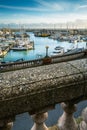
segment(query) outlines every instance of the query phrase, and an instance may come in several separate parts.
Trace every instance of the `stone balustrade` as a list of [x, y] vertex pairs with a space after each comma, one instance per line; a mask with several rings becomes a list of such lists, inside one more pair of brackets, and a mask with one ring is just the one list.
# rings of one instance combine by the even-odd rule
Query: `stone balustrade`
[[0, 130], [11, 130], [12, 126], [14, 120], [16, 115], [21, 114], [19, 113], [29, 112], [29, 115], [31, 115], [33, 120], [34, 120], [34, 124], [31, 129], [32, 130], [46, 130], [51, 129], [53, 128], [48, 128], [45, 124], [45, 120], [46, 120], [48, 116], [47, 112], [52, 109], [54, 109], [55, 105], [59, 103], [62, 103], [62, 107], [64, 111], [63, 115], [58, 119], [58, 122], [55, 129], [60, 130], [86, 130], [87, 126], [87, 124], [86, 117], [84, 116], [87, 110], [83, 111], [82, 115], [83, 121], [78, 126], [73, 116], [73, 114], [76, 110], [76, 104], [79, 102], [87, 99], [87, 59], [79, 59], [81, 60], [76, 60], [68, 62], [65, 62], [53, 64], [31, 68], [24, 69], [10, 72], [0, 73]]
[[3, 61], [0, 65], [0, 72], [12, 71], [13, 69], [13, 71], [26, 68], [35, 67], [43, 65], [57, 63], [66, 61], [75, 60], [75, 59], [87, 57], [87, 49], [85, 50], [84, 50], [80, 52], [72, 53], [74, 54], [69, 54], [65, 53], [64, 55], [48, 57], [43, 58], [29, 61], [19, 61], [8, 63], [3, 63]]

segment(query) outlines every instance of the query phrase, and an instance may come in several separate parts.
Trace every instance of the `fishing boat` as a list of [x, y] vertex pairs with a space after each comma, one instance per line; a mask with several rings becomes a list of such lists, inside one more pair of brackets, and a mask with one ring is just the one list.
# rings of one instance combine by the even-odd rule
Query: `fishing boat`
[[13, 46], [12, 50], [17, 51], [25, 51], [29, 50], [34, 49], [34, 41], [30, 41], [30, 36], [28, 35], [23, 27], [21, 27], [20, 30], [20, 34], [18, 34], [18, 38], [16, 34], [15, 39], [14, 48]]
[[34, 42], [29, 40], [30, 39], [21, 39], [17, 40], [17, 41], [12, 49], [12, 50], [17, 51], [24, 51], [34, 49]]
[[24, 51], [28, 50], [33, 49], [33, 45], [19, 45], [17, 46], [12, 48], [13, 51]]

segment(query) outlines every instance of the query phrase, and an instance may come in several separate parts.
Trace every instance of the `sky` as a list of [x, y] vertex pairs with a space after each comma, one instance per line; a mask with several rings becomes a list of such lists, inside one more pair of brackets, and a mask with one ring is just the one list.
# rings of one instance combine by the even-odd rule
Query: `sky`
[[0, 0], [0, 23], [62, 23], [72, 21], [72, 22], [78, 19], [79, 20], [87, 20], [87, 0]]

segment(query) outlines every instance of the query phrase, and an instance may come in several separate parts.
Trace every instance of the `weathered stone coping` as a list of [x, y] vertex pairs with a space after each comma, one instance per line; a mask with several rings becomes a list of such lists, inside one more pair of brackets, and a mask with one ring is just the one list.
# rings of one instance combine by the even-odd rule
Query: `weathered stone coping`
[[34, 68], [30, 68], [22, 70], [15, 71], [3, 73], [0, 74], [0, 118], [7, 118], [12, 116], [12, 117], [20, 113], [26, 112], [27, 111], [31, 114], [33, 114], [40, 111], [45, 111], [47, 108], [52, 107], [56, 104], [62, 102], [72, 101], [75, 102], [75, 103], [80, 101], [81, 100], [87, 99], [87, 59], [83, 59], [81, 60], [77, 60], [69, 62], [66, 62], [54, 64], [43, 66], [38, 67]]

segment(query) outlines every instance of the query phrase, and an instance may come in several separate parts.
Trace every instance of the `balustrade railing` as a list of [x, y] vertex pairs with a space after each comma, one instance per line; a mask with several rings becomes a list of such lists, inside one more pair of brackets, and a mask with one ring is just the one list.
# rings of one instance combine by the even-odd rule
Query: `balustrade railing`
[[[87, 108], [83, 110], [82, 115], [82, 119], [79, 124], [76, 121], [73, 115], [73, 114], [76, 110], [76, 104], [81, 101], [86, 100], [87, 100], [87, 59], [85, 58], [86, 59], [79, 60], [63, 63], [56, 64], [52, 64], [48, 66], [42, 66], [34, 68], [29, 68], [25, 70], [17, 71], [2, 73], [0, 73], [0, 130], [12, 130], [13, 124], [14, 119], [15, 121], [15, 116], [20, 113], [29, 112], [34, 122], [33, 126], [32, 126], [31, 130], [87, 130]], [[50, 128], [46, 126], [45, 121], [48, 117], [48, 111], [54, 109], [54, 106], [60, 102], [64, 112], [63, 113], [60, 118], [56, 121], [55, 127], [50, 127]], [[27, 64], [33, 64], [33, 62], [29, 63], [24, 62], [23, 67]], [[17, 81], [13, 81], [11, 80], [16, 80]]]
[[14, 70], [21, 69], [25, 68], [34, 67], [47, 64], [56, 63], [66, 61], [72, 60], [80, 58], [84, 58], [87, 54], [86, 55], [87, 52], [85, 51], [81, 51], [83, 52], [78, 52], [74, 54], [67, 54], [60, 56], [55, 56], [43, 58], [29, 61], [23, 61], [8, 63], [4, 63], [0, 64], [0, 72], [2, 72]]
[[[31, 130], [87, 130], [87, 106], [82, 112], [82, 116], [80, 117], [81, 119], [78, 124], [77, 120], [76, 122], [77, 119], [74, 118], [73, 114], [76, 110], [77, 109], [76, 104], [70, 104], [70, 102], [64, 103], [65, 102], [61, 103], [61, 105], [64, 111], [58, 120], [56, 121], [57, 123], [52, 126], [48, 127], [45, 123], [45, 122], [48, 118], [48, 112], [41, 112], [31, 115], [32, 119], [34, 121], [34, 125], [33, 123]], [[0, 130], [12, 130], [13, 126], [13, 122], [15, 121], [15, 118], [10, 118], [8, 119], [4, 119], [0, 120]]]
[[19, 62], [8, 63], [2, 64], [0, 66], [0, 71], [3, 72], [11, 70], [23, 69], [24, 68], [33, 67], [42, 65], [42, 59], [38, 59], [38, 60], [27, 61]]

